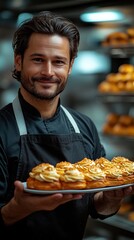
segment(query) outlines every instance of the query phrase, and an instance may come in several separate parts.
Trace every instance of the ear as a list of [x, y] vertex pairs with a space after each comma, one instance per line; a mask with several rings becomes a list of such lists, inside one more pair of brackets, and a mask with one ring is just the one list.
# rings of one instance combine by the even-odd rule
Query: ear
[[22, 60], [21, 55], [15, 55], [14, 57], [14, 61], [15, 67], [17, 71], [21, 71]]
[[70, 75], [72, 70], [73, 62], [74, 64], [74, 59], [72, 59], [70, 63], [69, 72], [68, 74]]

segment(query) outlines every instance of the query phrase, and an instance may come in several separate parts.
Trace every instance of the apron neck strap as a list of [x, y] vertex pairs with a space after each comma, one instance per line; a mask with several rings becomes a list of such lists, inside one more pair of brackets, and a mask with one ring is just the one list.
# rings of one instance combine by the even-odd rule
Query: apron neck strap
[[21, 107], [20, 102], [18, 96], [13, 100], [13, 103], [12, 103], [15, 116], [17, 123], [19, 129], [20, 135], [23, 135], [27, 134], [27, 131], [25, 122]]
[[66, 115], [70, 121], [76, 133], [80, 133], [80, 131], [74, 119], [67, 109], [61, 105], [62, 108]]
[[[25, 121], [21, 107], [20, 102], [18, 96], [16, 96], [16, 97], [13, 101], [13, 103], [12, 103], [15, 116], [17, 123], [19, 129], [20, 135], [24, 135], [28, 133], [27, 132]], [[76, 133], [80, 133], [80, 131], [74, 119], [71, 114], [70, 114], [66, 108], [61, 105], [62, 108], [68, 118], [72, 125]]]

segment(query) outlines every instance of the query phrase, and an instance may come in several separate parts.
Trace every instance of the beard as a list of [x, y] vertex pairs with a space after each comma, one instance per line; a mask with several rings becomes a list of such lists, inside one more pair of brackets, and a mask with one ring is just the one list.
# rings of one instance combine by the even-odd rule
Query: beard
[[[36, 98], [42, 100], [51, 100], [53, 99], [63, 91], [67, 83], [67, 79], [61, 84], [62, 81], [58, 78], [41, 77], [32, 77], [31, 79], [27, 79], [23, 76], [21, 76], [21, 84], [26, 91]], [[46, 80], [47, 82], [49, 81], [54, 83], [57, 84], [57, 87], [55, 91], [48, 92], [47, 89], [45, 91], [45, 87], [41, 92], [36, 86], [36, 82], [37, 84], [39, 80], [40, 82], [40, 80], [45, 82]]]

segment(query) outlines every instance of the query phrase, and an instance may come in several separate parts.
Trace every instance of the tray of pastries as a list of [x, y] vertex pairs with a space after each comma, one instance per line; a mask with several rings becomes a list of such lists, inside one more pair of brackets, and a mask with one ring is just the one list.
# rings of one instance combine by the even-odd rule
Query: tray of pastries
[[111, 190], [119, 188], [123, 188], [134, 184], [134, 162], [124, 157], [116, 156], [110, 160], [106, 158], [102, 157], [95, 160], [90, 160], [92, 159], [85, 158], [75, 163], [71, 163], [66, 161], [62, 161], [56, 164], [56, 166], [49, 163], [42, 163], [32, 168], [30, 172], [26, 182], [24, 182], [24, 191], [35, 194], [43, 194], [66, 193], [85, 193]]

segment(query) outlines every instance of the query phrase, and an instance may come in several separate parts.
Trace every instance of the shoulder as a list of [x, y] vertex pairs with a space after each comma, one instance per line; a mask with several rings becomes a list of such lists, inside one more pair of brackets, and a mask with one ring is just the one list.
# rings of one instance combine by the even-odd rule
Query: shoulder
[[11, 122], [9, 121], [11, 117], [11, 120], [14, 116], [12, 105], [10, 102], [9, 104], [0, 109], [0, 123], [2, 124], [6, 124], [4, 123]]
[[9, 137], [7, 136], [13, 136], [16, 131], [17, 131], [17, 127], [15, 118], [12, 106], [12, 103], [9, 104], [0, 109], [0, 127], [1, 125], [0, 130], [0, 138], [4, 139], [7, 138]]

